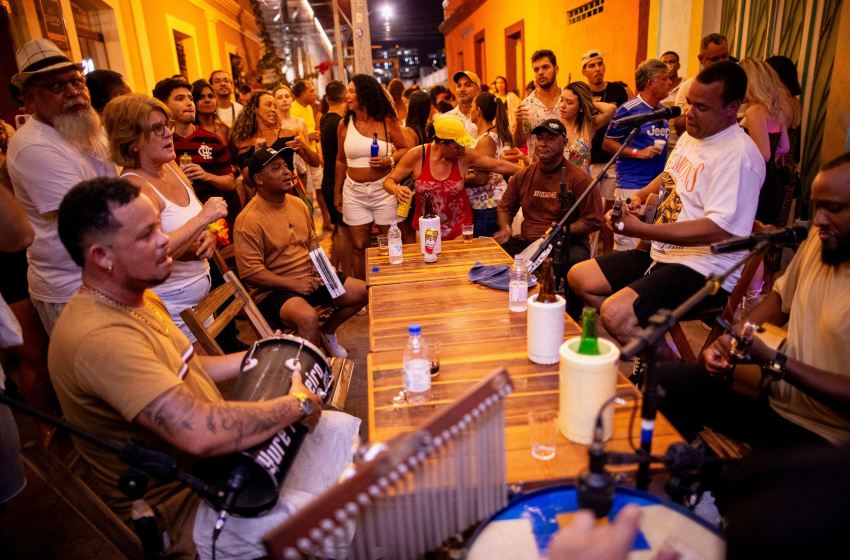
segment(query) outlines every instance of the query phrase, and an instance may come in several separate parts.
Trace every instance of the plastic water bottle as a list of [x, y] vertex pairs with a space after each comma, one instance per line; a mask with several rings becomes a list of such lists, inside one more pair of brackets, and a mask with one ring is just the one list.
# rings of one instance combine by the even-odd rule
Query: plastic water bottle
[[400, 230], [397, 226], [397, 222], [393, 221], [388, 232], [388, 238], [389, 260], [391, 264], [401, 264], [403, 261], [403, 256], [402, 239]]
[[511, 267], [509, 289], [509, 310], [517, 312], [526, 311], [527, 307], [528, 291], [528, 287], [527, 280], [528, 274], [522, 255], [516, 255], [513, 265]]
[[371, 145], [371, 157], [378, 157], [379, 151], [378, 137], [377, 133], [373, 133], [373, 141]]
[[409, 338], [403, 354], [403, 365], [405, 384], [408, 395], [408, 399], [411, 403], [420, 404], [430, 400], [431, 394], [431, 382], [430, 365], [427, 345], [421, 335], [421, 325], [412, 323], [409, 327]]

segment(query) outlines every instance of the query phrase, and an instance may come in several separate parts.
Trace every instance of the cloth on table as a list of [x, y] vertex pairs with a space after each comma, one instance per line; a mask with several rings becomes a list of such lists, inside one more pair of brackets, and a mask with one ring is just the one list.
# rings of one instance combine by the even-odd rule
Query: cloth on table
[[[511, 265], [484, 265], [477, 261], [468, 273], [468, 279], [473, 282], [491, 288], [504, 291], [509, 291]], [[536, 285], [537, 281], [536, 276], [528, 275], [528, 287], [530, 288]]]

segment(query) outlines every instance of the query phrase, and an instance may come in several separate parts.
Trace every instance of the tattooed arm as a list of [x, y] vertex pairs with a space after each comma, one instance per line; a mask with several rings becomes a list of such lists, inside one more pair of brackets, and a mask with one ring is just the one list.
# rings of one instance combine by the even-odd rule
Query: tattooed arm
[[300, 402], [291, 394], [304, 391], [314, 403], [314, 413], [301, 421], [311, 430], [315, 427], [321, 414], [321, 401], [302, 384], [300, 375], [296, 373], [293, 377], [290, 395], [263, 402], [226, 402], [210, 403], [197, 399], [184, 384], [177, 385], [158, 396], [137, 415], [134, 421], [177, 448], [197, 456], [213, 456], [240, 451], [262, 443], [284, 428], [301, 419]]

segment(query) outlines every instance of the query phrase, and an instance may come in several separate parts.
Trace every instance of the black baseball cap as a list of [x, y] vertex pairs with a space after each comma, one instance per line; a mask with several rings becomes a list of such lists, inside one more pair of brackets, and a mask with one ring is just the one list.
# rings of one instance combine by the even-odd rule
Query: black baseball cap
[[248, 163], [249, 178], [252, 178], [277, 157], [282, 157], [290, 170], [292, 171], [291, 163], [293, 159], [294, 151], [291, 147], [284, 147], [279, 150], [269, 147], [265, 147], [254, 152]]
[[537, 135], [541, 133], [548, 133], [561, 136], [567, 139], [567, 130], [563, 123], [557, 119], [547, 119], [542, 122], [531, 131], [531, 135]]

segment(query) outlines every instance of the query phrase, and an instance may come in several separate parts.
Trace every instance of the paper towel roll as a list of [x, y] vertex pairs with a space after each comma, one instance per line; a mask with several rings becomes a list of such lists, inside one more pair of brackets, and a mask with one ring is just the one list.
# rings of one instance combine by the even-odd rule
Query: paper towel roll
[[430, 218], [419, 217], [419, 229], [418, 233], [420, 244], [420, 249], [422, 254], [425, 254], [424, 240], [425, 236], [425, 231], [430, 228], [435, 228], [438, 233], [437, 241], [434, 250], [434, 254], [439, 254], [441, 251], [441, 237], [440, 218], [438, 217]]
[[527, 333], [527, 342], [528, 356], [531, 361], [540, 364], [552, 364], [559, 361], [559, 349], [564, 339], [564, 330], [566, 302], [563, 297], [557, 296], [558, 303], [537, 303], [537, 294], [528, 298]]
[[[558, 423], [559, 429], [568, 439], [576, 443], [587, 444], [592, 443], [597, 415], [601, 406], [616, 393], [617, 377], [617, 368], [621, 354], [615, 345], [604, 339], [598, 338], [601, 355], [587, 355], [577, 353], [581, 337], [574, 337], [563, 343], [560, 348], [560, 406]], [[603, 428], [605, 441], [611, 437], [613, 429], [613, 412], [614, 408], [613, 404], [603, 412]]]

